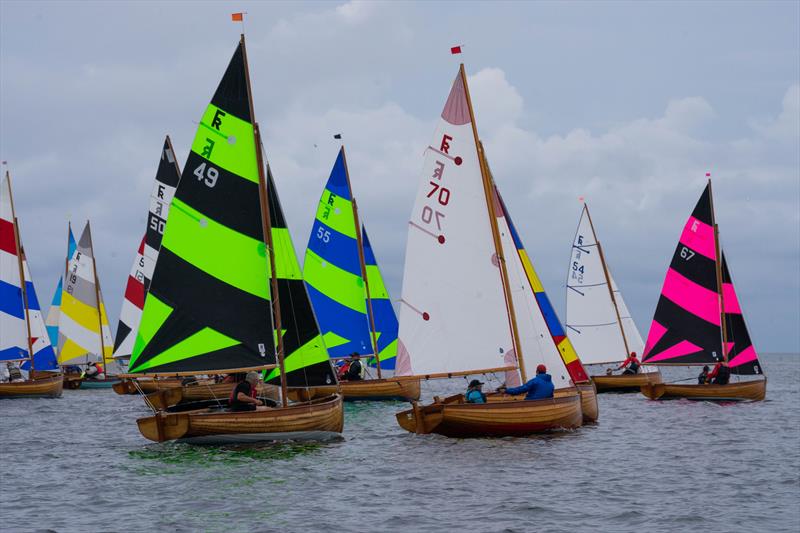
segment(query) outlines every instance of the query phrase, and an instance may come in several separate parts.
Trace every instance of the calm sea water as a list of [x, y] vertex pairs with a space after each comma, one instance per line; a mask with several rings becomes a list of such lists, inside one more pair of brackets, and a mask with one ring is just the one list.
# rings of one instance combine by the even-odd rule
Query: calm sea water
[[[66, 391], [59, 400], [5, 400], [0, 403], [0, 528], [4, 531], [339, 531], [370, 532], [386, 530], [443, 531], [745, 531], [794, 532], [800, 531], [800, 355], [771, 355], [763, 359], [769, 376], [767, 402], [722, 405], [689, 401], [652, 402], [639, 395], [600, 395], [600, 424], [561, 435], [529, 438], [459, 440], [409, 434], [398, 427], [393, 414], [407, 406], [402, 403], [347, 404], [344, 441], [324, 444], [256, 445], [219, 447], [148, 443], [138, 432], [134, 419], [148, 413], [139, 397], [115, 395], [111, 390]], [[426, 384], [426, 396], [462, 387], [459, 382]], [[681, 378], [696, 372], [682, 369]]]

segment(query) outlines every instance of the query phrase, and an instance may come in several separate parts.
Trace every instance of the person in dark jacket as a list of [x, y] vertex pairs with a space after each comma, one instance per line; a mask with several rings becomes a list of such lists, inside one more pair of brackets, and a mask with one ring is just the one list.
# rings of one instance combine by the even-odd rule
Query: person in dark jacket
[[232, 391], [229, 400], [229, 406], [232, 411], [246, 411], [267, 410], [262, 401], [257, 398], [257, 386], [259, 379], [258, 373], [252, 371], [247, 373], [245, 379], [237, 384]]
[[704, 365], [702, 371], [698, 376], [698, 384], [702, 385], [707, 383], [708, 381], [709, 367], [708, 365]]
[[465, 399], [467, 403], [474, 403], [481, 404], [486, 403], [486, 395], [482, 392], [481, 388], [483, 383], [476, 379], [474, 379], [469, 383], [467, 391], [465, 395]]
[[530, 380], [520, 387], [508, 388], [504, 386], [499, 388], [498, 392], [511, 395], [516, 395], [526, 393], [525, 400], [535, 400], [548, 398], [552, 398], [554, 394], [554, 386], [552, 382], [552, 377], [547, 372], [545, 365], [541, 364], [536, 368], [536, 377]]
[[715, 366], [711, 373], [708, 374], [707, 379], [708, 382], [714, 384], [728, 384], [730, 379], [730, 369], [726, 361], [719, 361]]
[[347, 370], [344, 376], [344, 380], [349, 381], [354, 381], [361, 380], [364, 378], [362, 376], [363, 368], [362, 364], [360, 360], [360, 356], [356, 351], [351, 355], [351, 359]]

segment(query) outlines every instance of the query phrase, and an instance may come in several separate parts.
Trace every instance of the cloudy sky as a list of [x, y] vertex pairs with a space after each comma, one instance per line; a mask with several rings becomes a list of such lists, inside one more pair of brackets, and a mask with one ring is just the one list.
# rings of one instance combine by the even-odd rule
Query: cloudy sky
[[[229, 21], [231, 11], [246, 11], [246, 33], [257, 115], [298, 253], [304, 251], [319, 196], [339, 147], [332, 134], [344, 133], [352, 179], [361, 211], [394, 298], [399, 298], [407, 222], [425, 149], [461, 59], [467, 65], [478, 123], [495, 175], [534, 263], [563, 319], [564, 285], [571, 243], [580, 211], [579, 196], [586, 196], [609, 263], [644, 336], [651, 320], [663, 277], [681, 229], [711, 172], [721, 236], [757, 350], [800, 352], [800, 2], [562, 2], [509, 3], [247, 2], [20, 2], [0, 1], [0, 158], [9, 162], [23, 238], [41, 301], [49, 301], [64, 262], [66, 221], [78, 227], [91, 218], [101, 282], [114, 325], [133, 256], [144, 229], [148, 198], [165, 133], [170, 135], [183, 163], [197, 124], [237, 43], [240, 26]], [[450, 56], [449, 47], [464, 44], [463, 56]]]

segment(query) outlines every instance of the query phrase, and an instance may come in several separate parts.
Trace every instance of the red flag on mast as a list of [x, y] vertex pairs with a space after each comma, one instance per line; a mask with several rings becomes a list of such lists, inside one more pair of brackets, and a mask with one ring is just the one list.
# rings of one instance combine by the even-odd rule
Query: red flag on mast
[[234, 21], [243, 22], [243, 12], [238, 12], [240, 13], [232, 13], [231, 16], [231, 20]]
[[451, 54], [455, 55], [456, 54], [461, 54], [462, 52], [462, 45], [458, 45], [458, 46], [451, 47]]

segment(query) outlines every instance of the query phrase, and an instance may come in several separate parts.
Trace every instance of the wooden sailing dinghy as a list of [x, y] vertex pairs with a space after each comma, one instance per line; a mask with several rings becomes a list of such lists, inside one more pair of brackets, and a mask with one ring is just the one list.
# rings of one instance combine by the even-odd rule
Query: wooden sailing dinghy
[[[495, 188], [477, 134], [464, 68], [462, 64], [442, 113], [432, 144], [426, 150], [421, 183], [409, 225], [401, 306], [396, 376], [439, 378], [473, 374], [503, 373], [507, 386], [516, 386], [526, 379], [525, 367], [532, 361], [550, 363], [556, 389], [566, 389], [561, 397], [535, 401], [516, 400], [508, 397], [486, 404], [466, 404], [462, 394], [439, 400], [423, 407], [412, 401], [412, 409], [396, 414], [399, 425], [408, 431], [458, 437], [520, 435], [579, 427], [582, 423], [581, 398], [545, 322], [548, 318], [539, 303], [525, 309], [522, 317], [514, 311], [526, 302], [537, 298], [532, 283], [543, 293], [522, 247], [515, 245], [510, 219]], [[531, 342], [546, 347], [526, 354]], [[583, 372], [576, 356], [571, 368]], [[543, 307], [552, 311], [544, 296]], [[546, 335], [546, 342], [538, 343]]]
[[64, 386], [71, 389], [84, 388], [111, 388], [120, 369], [112, 357], [112, 337], [98, 277], [92, 241], [90, 224], [88, 220], [80, 237], [67, 263], [58, 318], [58, 360], [62, 367], [69, 365], [83, 368], [91, 362], [102, 363], [105, 375], [104, 379], [85, 379], [82, 373], [66, 373], [64, 377]]
[[[642, 362], [655, 365], [712, 365], [721, 361], [729, 367], [732, 376], [763, 376], [763, 370], [751, 341], [719, 238], [714, 209], [710, 177], [707, 185], [684, 227], [667, 273], [648, 336]], [[727, 384], [691, 384], [669, 383], [643, 385], [640, 391], [650, 399], [685, 398], [699, 400], [764, 400], [766, 393], [766, 376], [760, 379], [731, 382]]]
[[[584, 203], [572, 247], [566, 286], [566, 324], [568, 335], [580, 354], [583, 363], [589, 365], [613, 364], [618, 366], [632, 351], [641, 356], [644, 344], [606, 261], [603, 249], [597, 237], [588, 206]], [[656, 367], [641, 367], [638, 374], [598, 374], [591, 377], [599, 392], [639, 392], [641, 385], [661, 383], [661, 374]]]
[[284, 359], [282, 308], [292, 309], [293, 301], [279, 292], [277, 268], [285, 269], [285, 263], [276, 262], [276, 255], [285, 250], [275, 237], [258, 125], [255, 121], [244, 41], [243, 36], [215, 93], [202, 118], [181, 179], [173, 197], [129, 366], [129, 374], [140, 376], [218, 374], [277, 367], [284, 400], [281, 408], [262, 411], [230, 412], [222, 406], [172, 413], [161, 411], [137, 421], [141, 434], [157, 442], [179, 439], [221, 442], [332, 437], [341, 434], [343, 419], [341, 395], [335, 395], [312, 402], [289, 405], [286, 397], [288, 363], [297, 381], [312, 386], [337, 382], [322, 343], [321, 335], [302, 353], [293, 352], [291, 361]]
[[29, 377], [24, 381], [0, 383], [0, 398], [25, 397], [61, 397], [63, 382], [52, 347], [49, 340], [21, 241], [18, 221], [15, 213], [9, 173], [7, 171], [0, 184], [0, 365], [5, 365], [9, 362], [20, 364], [23, 371], [27, 371]]
[[[331, 359], [340, 360], [356, 353], [364, 357], [362, 364], [372, 359], [378, 379], [368, 378], [358, 381], [341, 381], [338, 388], [346, 400], [418, 400], [420, 391], [419, 382], [411, 380], [395, 380], [383, 375], [394, 370], [397, 352], [398, 322], [363, 224], [359, 217], [357, 204], [352, 190], [344, 145], [340, 150], [320, 200], [306, 251], [303, 274], [310, 298]], [[302, 391], [302, 396], [313, 397], [335, 391], [331, 386], [321, 391]], [[301, 396], [300, 391], [295, 391], [296, 396]]]

